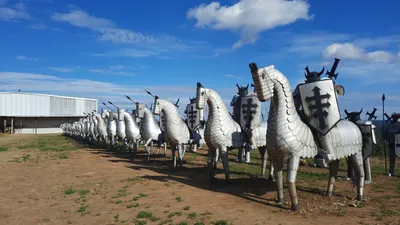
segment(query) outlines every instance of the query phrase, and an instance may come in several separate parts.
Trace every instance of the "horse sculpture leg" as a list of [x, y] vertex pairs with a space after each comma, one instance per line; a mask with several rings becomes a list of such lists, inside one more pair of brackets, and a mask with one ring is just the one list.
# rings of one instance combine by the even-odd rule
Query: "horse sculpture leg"
[[186, 150], [186, 146], [183, 144], [179, 144], [178, 147], [178, 153], [180, 165], [181, 168], [183, 165], [183, 158]]
[[145, 149], [147, 153], [148, 158], [148, 162], [150, 159], [152, 147], [151, 144], [149, 147], [149, 143], [153, 140], [151, 138], [147, 140], [144, 144]]
[[238, 149], [238, 153], [237, 160], [239, 162], [243, 162], [243, 159], [244, 147], [242, 147]]
[[264, 147], [260, 147], [258, 148], [261, 158], [261, 176], [264, 177], [265, 177], [266, 166], [267, 160], [267, 149]]
[[353, 159], [353, 164], [354, 166], [357, 179], [357, 200], [362, 200], [363, 196], [364, 177], [364, 173], [363, 158], [361, 153], [356, 153], [356, 154], [351, 156], [352, 161]]
[[222, 159], [223, 166], [226, 180], [226, 183], [230, 184], [230, 176], [229, 165], [228, 156], [228, 152], [226, 147], [222, 147], [220, 150], [221, 155]]
[[216, 162], [215, 158], [216, 154], [216, 150], [214, 149], [209, 149], [208, 152], [208, 160], [207, 165], [209, 177], [209, 180], [212, 182], [215, 178], [215, 172]]
[[340, 161], [339, 160], [335, 160], [329, 163], [329, 174], [328, 187], [326, 195], [330, 197], [332, 196], [333, 186], [334, 188], [335, 179], [337, 175], [339, 164]]
[[275, 183], [275, 179], [273, 173], [274, 175], [274, 168], [273, 164], [271, 160], [271, 157], [270, 160], [270, 170], [268, 178], [268, 181], [274, 181]]
[[364, 160], [364, 164], [365, 180], [365, 184], [371, 184], [372, 182], [371, 170], [370, 163], [370, 159], [368, 156], [368, 158]]
[[163, 146], [164, 148], [164, 155], [166, 158], [167, 154], [167, 144], [165, 141]]
[[298, 212], [299, 208], [297, 194], [296, 186], [295, 183], [297, 175], [297, 173], [300, 161], [300, 157], [297, 157], [293, 156], [291, 157], [290, 157], [288, 162], [287, 179], [287, 183], [289, 191], [289, 194], [291, 198], [291, 202], [292, 206], [291, 209]]
[[283, 184], [282, 171], [284, 162], [283, 161], [283, 157], [274, 157], [272, 161], [274, 165], [275, 170], [274, 171], [274, 176], [276, 181], [277, 199], [278, 204], [282, 204], [283, 202]]
[[176, 168], [177, 161], [176, 154], [177, 146], [173, 146], [172, 149], [173, 164], [173, 168]]

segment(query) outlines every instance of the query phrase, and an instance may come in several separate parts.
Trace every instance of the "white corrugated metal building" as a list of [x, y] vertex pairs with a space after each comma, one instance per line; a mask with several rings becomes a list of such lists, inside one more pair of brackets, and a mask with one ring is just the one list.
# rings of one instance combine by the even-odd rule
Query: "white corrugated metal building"
[[92, 99], [80, 98], [61, 96], [31, 93], [13, 92], [0, 92], [0, 128], [3, 132], [6, 130], [11, 130], [15, 133], [33, 134], [46, 133], [61, 133], [60, 125], [63, 123], [76, 121], [85, 116], [84, 113], [90, 113], [94, 110], [98, 110], [98, 99]]

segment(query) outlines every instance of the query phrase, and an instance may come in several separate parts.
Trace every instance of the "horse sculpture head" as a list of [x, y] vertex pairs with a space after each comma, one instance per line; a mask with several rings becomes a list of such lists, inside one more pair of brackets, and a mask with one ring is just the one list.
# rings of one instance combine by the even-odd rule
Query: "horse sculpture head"
[[117, 110], [117, 114], [118, 116], [117, 117], [119, 121], [123, 121], [124, 119], [124, 117], [125, 109], [122, 109], [118, 108]]
[[250, 63], [249, 65], [254, 83], [255, 88], [258, 98], [261, 102], [264, 102], [270, 100], [274, 95], [274, 86], [276, 81], [276, 77], [275, 73], [279, 73], [279, 71], [276, 71], [273, 65], [268, 66], [260, 69], [257, 67], [256, 63]]
[[206, 104], [205, 89], [200, 82], [197, 83], [196, 100], [196, 108], [200, 110], [204, 108]]
[[161, 104], [161, 101], [160, 101], [158, 96], [155, 96], [154, 99], [154, 106], [153, 113], [157, 115], [159, 115], [161, 112], [161, 108], [162, 108], [160, 104]]
[[345, 111], [346, 115], [345, 119], [347, 119], [353, 122], [355, 122], [359, 120], [361, 120], [360, 116], [363, 110], [362, 108], [359, 112], [354, 111], [349, 113], [347, 110], [348, 109], [343, 110]]
[[237, 83], [236, 85], [238, 89], [238, 93], [237, 93], [240, 97], [247, 96], [248, 94], [249, 83], [247, 86], [239, 86]]
[[102, 119], [106, 119], [107, 117], [108, 111], [103, 109], [101, 111], [101, 115]]

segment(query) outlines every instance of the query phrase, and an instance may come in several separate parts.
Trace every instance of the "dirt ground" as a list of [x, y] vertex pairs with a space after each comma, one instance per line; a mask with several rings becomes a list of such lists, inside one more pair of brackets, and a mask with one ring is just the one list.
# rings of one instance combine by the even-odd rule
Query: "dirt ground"
[[[252, 154], [252, 163], [248, 164], [234, 162], [235, 155], [231, 155], [230, 165], [232, 184], [226, 185], [220, 162], [216, 183], [209, 184], [206, 174], [206, 150], [186, 154], [184, 168], [172, 170], [170, 158], [154, 155], [149, 163], [142, 149], [135, 161], [130, 161], [131, 153], [117, 150], [109, 150], [77, 142], [70, 138], [59, 135], [0, 135], [0, 224], [14, 225], [45, 224], [135, 224], [139, 225], [150, 224], [213, 224], [217, 225], [232, 224], [260, 225], [265, 224], [400, 224], [400, 176], [390, 177], [384, 176], [384, 160], [376, 158], [372, 159], [373, 183], [365, 186], [365, 201], [355, 201], [356, 190], [349, 181], [343, 179], [346, 173], [343, 161], [334, 190], [335, 196], [331, 198], [324, 196], [327, 184], [327, 169], [301, 166], [297, 181], [298, 193], [301, 211], [297, 212], [290, 211], [288, 202], [281, 206], [275, 203], [276, 194], [274, 183], [258, 176], [259, 172], [259, 155], [255, 150]], [[289, 202], [289, 195], [285, 186], [285, 199]]]

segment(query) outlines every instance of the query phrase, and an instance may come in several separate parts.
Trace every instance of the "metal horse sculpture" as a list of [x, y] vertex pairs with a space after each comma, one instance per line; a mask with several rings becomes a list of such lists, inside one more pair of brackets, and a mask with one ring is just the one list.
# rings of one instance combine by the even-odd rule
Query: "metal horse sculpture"
[[[251, 145], [251, 150], [255, 147], [258, 148], [260, 153], [262, 162], [261, 169], [261, 176], [265, 176], [266, 163], [268, 158], [267, 145], [266, 135], [267, 131], [267, 122], [261, 122], [261, 102], [259, 101], [255, 92], [248, 93], [249, 84], [245, 87], [237, 84], [238, 92], [233, 98], [230, 105], [233, 106], [233, 116], [236, 122], [239, 123], [246, 136], [246, 142]], [[273, 166], [270, 162], [270, 171], [269, 175], [268, 180], [273, 180]], [[250, 153], [249, 150], [246, 154], [246, 162], [250, 163]], [[239, 153], [239, 161], [243, 160], [242, 159], [242, 155], [243, 154]]]
[[[372, 124], [371, 119], [374, 118], [376, 119], [375, 113], [377, 109], [375, 107], [371, 114], [367, 112], [367, 114], [370, 117], [365, 121], [361, 120], [360, 115], [362, 113], [362, 109], [358, 112], [349, 112], [345, 110], [346, 115], [346, 119], [347, 119], [354, 123], [360, 128], [363, 138], [363, 148], [362, 153], [364, 162], [363, 163], [364, 167], [365, 179], [365, 184], [369, 184], [372, 183], [371, 169], [369, 157], [373, 154], [373, 147], [376, 143], [375, 131], [376, 125]], [[354, 170], [351, 159], [347, 161], [347, 170], [348, 178], [354, 177]]]
[[116, 118], [111, 110], [110, 111], [102, 109], [102, 117], [103, 119], [107, 119], [107, 132], [110, 146], [114, 146], [115, 142], [116, 130], [117, 130], [116, 123]]
[[125, 127], [126, 140], [130, 149], [133, 149], [135, 153], [137, 152], [138, 142], [139, 141], [141, 137], [140, 133], [140, 129], [138, 125], [134, 116], [123, 109], [118, 108], [118, 119], [119, 121], [123, 121], [123, 123]]
[[[153, 96], [155, 100], [154, 101], [154, 106], [153, 113], [157, 115], [161, 113], [165, 116], [165, 130], [167, 141], [170, 145], [172, 149], [173, 163], [175, 169], [177, 161], [176, 157], [176, 151], [178, 151], [178, 155], [180, 164], [182, 167], [183, 159], [186, 149], [186, 145], [190, 143], [190, 135], [189, 128], [181, 117], [175, 104], [168, 101], [159, 99], [158, 96]], [[147, 93], [151, 94], [150, 92]]]
[[220, 154], [221, 156], [227, 184], [230, 182], [230, 175], [228, 159], [228, 150], [245, 148], [245, 137], [239, 124], [233, 120], [227, 108], [219, 94], [212, 89], [204, 88], [201, 83], [197, 83], [196, 105], [198, 109], [204, 109], [206, 104], [208, 104], [209, 110], [209, 114], [204, 133], [204, 138], [208, 148], [208, 163], [209, 177], [212, 181], [215, 176], [215, 169]]
[[106, 122], [99, 113], [95, 112], [94, 113], [94, 117], [96, 118], [97, 122], [97, 130], [98, 136], [97, 141], [102, 142], [105, 144], [107, 143], [107, 126]]
[[148, 156], [148, 160], [150, 160], [151, 153], [152, 149], [152, 147], [151, 142], [156, 141], [158, 145], [157, 153], [158, 155], [162, 144], [164, 144], [164, 156], [166, 156], [167, 145], [164, 141], [164, 136], [161, 130], [158, 122], [154, 116], [151, 110], [147, 108], [144, 104], [141, 104], [137, 103], [136, 106], [136, 110], [135, 112], [137, 117], [141, 119], [141, 124], [140, 128], [141, 136], [144, 142], [144, 147]]
[[[305, 158], [313, 158], [318, 152], [318, 148], [312, 131], [309, 126], [303, 122], [296, 109], [293, 96], [289, 83], [286, 77], [272, 65], [259, 69], [255, 63], [250, 63], [249, 65], [259, 100], [263, 102], [271, 100], [268, 121], [268, 129], [267, 134], [268, 150], [273, 162], [279, 203], [283, 203], [282, 169], [284, 165], [284, 161], [288, 160], [287, 178], [289, 193], [291, 198], [292, 210], [299, 210], [297, 194], [295, 183], [299, 164], [300, 157]], [[319, 141], [323, 149], [328, 152], [330, 160], [332, 160], [329, 164], [329, 179], [327, 195], [331, 196], [335, 179], [338, 169], [339, 163], [339, 159], [348, 156], [353, 160], [357, 177], [357, 199], [362, 199], [363, 195], [364, 176], [362, 154], [362, 138], [360, 130], [354, 123], [345, 120], [341, 120], [324, 136], [318, 136]], [[310, 77], [319, 77], [323, 72], [318, 73], [316, 72], [306, 74]]]

